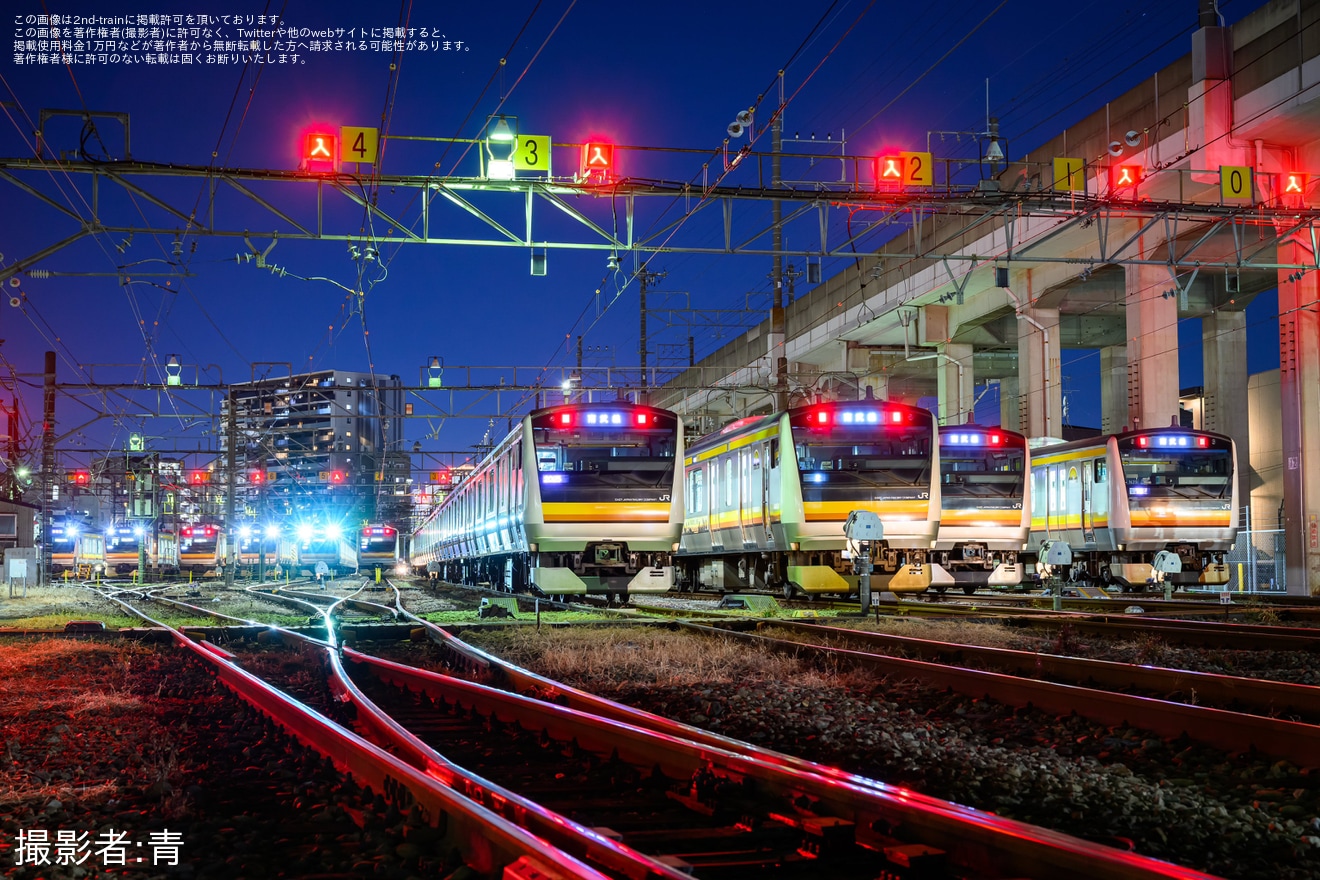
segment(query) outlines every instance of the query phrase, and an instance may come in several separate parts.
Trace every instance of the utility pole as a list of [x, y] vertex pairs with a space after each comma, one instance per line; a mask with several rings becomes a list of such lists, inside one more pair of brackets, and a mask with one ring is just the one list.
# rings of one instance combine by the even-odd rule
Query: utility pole
[[[785, 411], [788, 407], [788, 365], [786, 355], [786, 319], [783, 300], [782, 247], [783, 241], [781, 200], [777, 198], [772, 201], [772, 272], [773, 296], [769, 345], [775, 371], [774, 387], [777, 411]], [[771, 124], [772, 145], [771, 168], [771, 187], [777, 192], [781, 184], [782, 118], [784, 107], [784, 71], [779, 71], [779, 100], [776, 112]]]
[[224, 536], [225, 536], [225, 555], [224, 576], [226, 588], [234, 586], [234, 571], [236, 564], [234, 549], [238, 540], [234, 529], [235, 511], [237, 440], [237, 394], [235, 389], [231, 388], [228, 393], [226, 489]]
[[56, 353], [48, 350], [45, 354], [45, 366], [43, 392], [42, 464], [41, 483], [41, 583], [49, 583], [51, 578], [51, 497], [56, 485], [54, 474], [55, 464], [55, 442], [54, 423], [56, 384], [55, 379]]
[[639, 357], [641, 377], [638, 404], [646, 403], [646, 397], [648, 384], [647, 373], [648, 366], [647, 347], [647, 303], [646, 298], [648, 286], [668, 276], [666, 272], [650, 272], [644, 263], [637, 275], [640, 287], [640, 322]]
[[805, 273], [797, 268], [790, 262], [787, 267], [783, 276], [788, 288], [787, 304], [793, 304], [795, 297], [795, 281], [801, 278]]

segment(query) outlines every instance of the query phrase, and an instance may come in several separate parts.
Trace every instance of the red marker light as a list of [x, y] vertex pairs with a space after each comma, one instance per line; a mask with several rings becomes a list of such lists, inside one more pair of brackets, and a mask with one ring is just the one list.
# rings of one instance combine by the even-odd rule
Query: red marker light
[[1201, 448], [1208, 448], [1209, 444], [1209, 438], [1205, 437], [1197, 437], [1197, 446]]
[[600, 141], [586, 142], [582, 147], [579, 178], [582, 182], [601, 183], [610, 182], [614, 177], [613, 151], [615, 146], [611, 143]]
[[1136, 186], [1142, 179], [1143, 166], [1138, 165], [1116, 165], [1110, 167], [1110, 178], [1111, 188], [1123, 188]]
[[992, 433], [990, 436], [990, 443], [993, 445], [1000, 445], [1002, 442], [1002, 438], [1000, 434], [996, 433]]
[[829, 415], [827, 411], [819, 411], [817, 414], [817, 419], [818, 423], [823, 424], [828, 424], [829, 420]]
[[1138, 447], [1143, 448], [1147, 448], [1149, 445], [1149, 437], [1145, 436], [1141, 436], [1137, 438], [1137, 443]]
[[902, 413], [898, 411], [891, 411], [890, 418], [891, 422], [897, 424], [902, 422]]
[[572, 417], [571, 413], [562, 413], [560, 417], [560, 421], [561, 425], [566, 426], [570, 425], [572, 421]]
[[305, 136], [303, 156], [307, 161], [314, 161], [333, 162], [335, 156], [336, 136], [323, 133], [310, 133]]
[[648, 414], [640, 412], [636, 414], [636, 423], [639, 425], [646, 425], [648, 422]]

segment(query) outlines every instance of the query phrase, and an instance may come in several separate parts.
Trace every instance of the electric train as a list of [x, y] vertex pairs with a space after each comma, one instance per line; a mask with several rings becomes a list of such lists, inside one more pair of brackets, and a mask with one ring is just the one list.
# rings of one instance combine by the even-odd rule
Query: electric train
[[80, 578], [104, 573], [106, 569], [105, 550], [105, 536], [83, 523], [71, 519], [51, 522], [49, 548], [52, 574], [71, 572]]
[[215, 523], [201, 522], [181, 527], [179, 537], [179, 569], [195, 574], [219, 573], [227, 555], [226, 535], [223, 528]]
[[780, 590], [787, 599], [799, 594], [852, 594], [859, 587], [843, 526], [852, 510], [872, 511], [880, 517], [884, 539], [872, 543], [873, 587], [898, 592], [924, 592], [932, 583], [931, 549], [937, 539], [941, 509], [940, 448], [934, 415], [928, 410], [893, 402], [867, 400], [813, 404], [769, 415], [742, 419], [694, 443], [684, 459], [686, 513], [677, 561], [681, 589], [758, 587]]
[[139, 570], [140, 550], [145, 549], [145, 561], [148, 569], [161, 574], [177, 573], [179, 564], [177, 539], [173, 534], [165, 533], [154, 536], [147, 533], [143, 525], [119, 525], [107, 530], [105, 558], [107, 572], [126, 574]]
[[326, 573], [331, 577], [356, 572], [358, 568], [355, 543], [345, 533], [342, 527], [336, 523], [325, 524], [304, 522], [298, 525], [289, 539], [280, 543], [280, 561], [282, 565], [290, 565], [295, 573], [304, 573], [307, 577], [316, 576], [318, 565], [324, 565]]
[[254, 524], [244, 524], [237, 528], [237, 564], [243, 572], [255, 575], [259, 568], [273, 570], [278, 559], [280, 532], [277, 526], [262, 527]]
[[932, 558], [933, 586], [939, 592], [956, 585], [969, 595], [980, 587], [1016, 587], [1022, 583], [1025, 568], [1021, 555], [1027, 542], [1030, 525], [1030, 498], [1025, 490], [1031, 455], [1024, 435], [1001, 428], [965, 425], [940, 427], [940, 501], [939, 526]]
[[386, 524], [371, 524], [365, 526], [359, 531], [356, 552], [356, 563], [359, 571], [368, 572], [373, 568], [378, 567], [388, 572], [399, 562], [399, 532], [393, 526]]
[[1143, 589], [1157, 580], [1152, 562], [1160, 550], [1177, 554], [1182, 570], [1165, 578], [1178, 585], [1223, 585], [1230, 577], [1223, 555], [1235, 544], [1238, 505], [1235, 444], [1229, 436], [1173, 427], [1133, 431], [1035, 448], [1031, 454], [1031, 523], [1028, 551], [1038, 554], [1046, 541], [1065, 540], [1071, 548], [1073, 563], [1067, 575], [1071, 581]]
[[682, 419], [670, 411], [619, 401], [609, 403], [574, 403], [537, 410], [524, 417], [508, 436], [453, 490], [411, 537], [410, 563], [453, 582], [490, 585], [510, 591], [532, 590], [544, 594], [603, 594], [613, 601], [625, 601], [629, 593], [669, 591], [675, 583], [671, 557], [679, 541], [683, 523], [683, 481], [677, 463], [683, 459]]

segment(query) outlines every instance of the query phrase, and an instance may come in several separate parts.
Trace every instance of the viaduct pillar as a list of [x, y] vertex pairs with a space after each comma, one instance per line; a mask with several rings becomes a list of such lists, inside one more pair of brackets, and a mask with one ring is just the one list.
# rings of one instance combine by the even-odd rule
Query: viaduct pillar
[[1125, 346], [1108, 346], [1100, 349], [1101, 411], [1101, 432], [1105, 434], [1118, 433], [1128, 424], [1128, 354]]
[[1204, 374], [1203, 429], [1229, 435], [1236, 442], [1237, 452], [1235, 467], [1239, 507], [1247, 505], [1250, 499], [1251, 481], [1246, 319], [1245, 312], [1220, 310], [1202, 318], [1203, 367]]
[[1130, 265], [1125, 266], [1129, 427], [1135, 430], [1168, 427], [1179, 414], [1179, 375], [1177, 321], [1178, 294], [1167, 295], [1173, 284], [1166, 269], [1159, 265]]
[[[1320, 595], [1320, 459], [1320, 355], [1320, 272], [1306, 272], [1299, 277], [1281, 270], [1278, 286], [1280, 345], [1280, 383], [1282, 426], [1284, 524], [1288, 593], [1294, 595]], [[1314, 264], [1315, 258], [1308, 246], [1294, 238], [1278, 242], [1278, 262]]]
[[970, 422], [974, 404], [973, 346], [969, 344], [947, 343], [936, 347], [939, 354], [936, 365], [940, 423], [947, 425], [965, 424]]

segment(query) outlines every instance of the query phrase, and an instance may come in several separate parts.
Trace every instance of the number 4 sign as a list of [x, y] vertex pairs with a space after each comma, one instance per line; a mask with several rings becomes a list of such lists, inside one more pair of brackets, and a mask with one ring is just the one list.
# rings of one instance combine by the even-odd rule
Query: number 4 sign
[[378, 153], [379, 129], [375, 128], [359, 127], [341, 127], [342, 163], [376, 164]]

